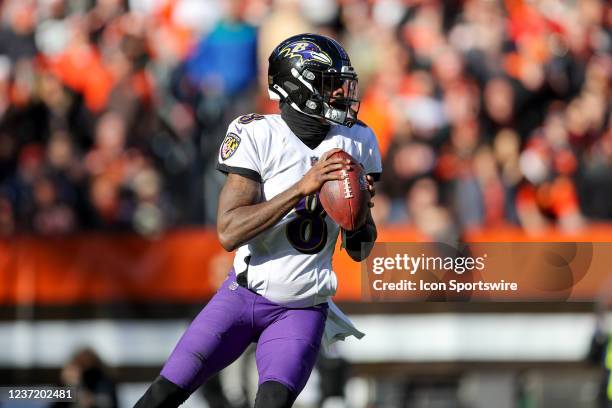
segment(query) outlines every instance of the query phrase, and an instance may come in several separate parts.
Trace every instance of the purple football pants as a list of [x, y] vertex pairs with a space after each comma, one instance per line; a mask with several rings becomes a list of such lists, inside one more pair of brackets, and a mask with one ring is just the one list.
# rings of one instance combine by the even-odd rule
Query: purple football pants
[[235, 274], [233, 269], [220, 288], [195, 319], [179, 341], [174, 350], [161, 371], [161, 375], [178, 386], [190, 392], [194, 391], [207, 379], [227, 366], [239, 357], [252, 342], [257, 342], [256, 353], [256, 362], [259, 375], [259, 384], [268, 381], [276, 381], [286, 386], [296, 395], [300, 393], [311, 373], [319, 350], [327, 314], [327, 303], [308, 308], [292, 309], [281, 306], [240, 286], [236, 282]]

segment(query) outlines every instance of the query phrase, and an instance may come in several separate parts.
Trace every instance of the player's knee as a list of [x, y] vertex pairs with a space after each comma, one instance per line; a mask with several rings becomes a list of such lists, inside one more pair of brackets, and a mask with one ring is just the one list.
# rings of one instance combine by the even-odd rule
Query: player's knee
[[172, 382], [161, 376], [158, 376], [134, 407], [135, 408], [175, 408], [180, 405], [189, 397], [190, 393], [184, 390]]
[[266, 381], [259, 386], [255, 403], [255, 408], [291, 408], [297, 396], [286, 386], [276, 381]]

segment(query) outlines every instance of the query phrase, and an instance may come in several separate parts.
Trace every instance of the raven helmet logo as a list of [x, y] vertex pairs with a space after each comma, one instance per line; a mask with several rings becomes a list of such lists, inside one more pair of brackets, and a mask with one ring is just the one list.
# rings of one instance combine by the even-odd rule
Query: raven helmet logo
[[229, 132], [226, 136], [222, 143], [220, 152], [222, 160], [226, 160], [234, 154], [238, 147], [241, 141], [240, 137], [234, 133]]
[[286, 46], [280, 51], [280, 55], [289, 58], [298, 58], [301, 63], [308, 61], [314, 61], [331, 66], [332, 64], [332, 60], [327, 53], [323, 52], [318, 45], [308, 41], [297, 41]]

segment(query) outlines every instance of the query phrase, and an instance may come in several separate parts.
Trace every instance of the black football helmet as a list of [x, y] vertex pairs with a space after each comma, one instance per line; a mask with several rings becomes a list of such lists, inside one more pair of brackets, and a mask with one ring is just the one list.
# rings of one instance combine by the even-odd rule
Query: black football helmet
[[344, 125], [350, 127], [356, 122], [359, 108], [358, 85], [357, 75], [346, 52], [338, 42], [325, 36], [314, 34], [299, 34], [285, 40], [275, 48], [269, 58], [268, 78], [269, 94], [272, 99], [286, 102], [294, 109], [309, 116], [325, 119], [329, 122]]

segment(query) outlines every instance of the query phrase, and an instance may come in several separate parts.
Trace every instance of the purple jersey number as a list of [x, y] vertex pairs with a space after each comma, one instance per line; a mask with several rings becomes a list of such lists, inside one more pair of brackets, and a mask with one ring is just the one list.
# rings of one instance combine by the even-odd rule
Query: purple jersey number
[[325, 218], [327, 215], [320, 202], [317, 194], [313, 194], [302, 198], [295, 207], [297, 217], [287, 224], [285, 231], [288, 241], [297, 251], [307, 254], [315, 254], [321, 251], [326, 245], [328, 233]]

